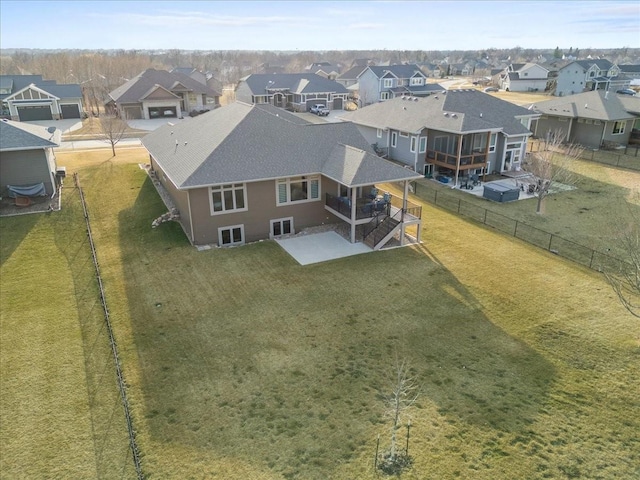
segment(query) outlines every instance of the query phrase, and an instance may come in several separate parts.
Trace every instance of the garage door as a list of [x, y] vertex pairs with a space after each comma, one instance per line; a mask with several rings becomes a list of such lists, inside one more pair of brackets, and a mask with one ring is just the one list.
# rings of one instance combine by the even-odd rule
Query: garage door
[[76, 118], [80, 118], [80, 113], [79, 108], [77, 104], [71, 104], [69, 105], [61, 105], [62, 117], [64, 119]]
[[20, 121], [22, 121], [53, 120], [51, 110], [49, 106], [27, 106], [23, 107], [19, 107], [17, 108]]
[[124, 111], [125, 113], [126, 119], [141, 119], [143, 118], [141, 109], [138, 107], [124, 107]]
[[149, 107], [149, 114], [150, 118], [172, 117], [176, 117], [177, 115], [176, 111], [176, 107], [170, 106], [165, 107]]
[[341, 98], [334, 98], [333, 103], [333, 109], [336, 110], [342, 110], [343, 108], [343, 99]]

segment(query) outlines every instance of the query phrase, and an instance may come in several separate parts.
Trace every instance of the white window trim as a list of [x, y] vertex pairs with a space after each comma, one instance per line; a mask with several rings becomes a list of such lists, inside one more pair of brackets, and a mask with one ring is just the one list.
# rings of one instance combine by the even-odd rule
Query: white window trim
[[417, 148], [418, 142], [417, 137], [415, 136], [411, 136], [410, 143], [410, 152], [415, 153]]
[[423, 85], [423, 83], [424, 79], [421, 77], [412, 77], [410, 80], [410, 85], [412, 86], [416, 86]]
[[[296, 205], [299, 204], [320, 201], [322, 197], [321, 188], [321, 181], [319, 175], [303, 175], [299, 177], [289, 177], [281, 179], [277, 179], [275, 182], [276, 202], [276, 206]], [[291, 191], [291, 178], [297, 179], [301, 177], [305, 177], [305, 180], [310, 183], [313, 179], [318, 181], [318, 198], [309, 198], [305, 200], [290, 201]], [[285, 183], [287, 187], [286, 191], [287, 195], [287, 199], [286, 202], [279, 202], [279, 186], [281, 183]]]
[[396, 146], [397, 148], [397, 141], [398, 135], [396, 131], [392, 131], [394, 132], [391, 132], [391, 147], [395, 148]]
[[[624, 134], [626, 127], [627, 122], [626, 121], [615, 121], [613, 124], [612, 131], [612, 135], [620, 135]], [[620, 125], [620, 128], [618, 132], [615, 131], [618, 124]]]
[[383, 134], [383, 129], [377, 128], [376, 130], [376, 134], [377, 138], [382, 138]]
[[419, 153], [425, 153], [427, 149], [427, 137], [420, 137], [419, 142]]
[[383, 88], [392, 88], [393, 86], [393, 79], [391, 78], [386, 78], [384, 79], [383, 80]]
[[[218, 229], [218, 245], [221, 247], [236, 246], [245, 244], [245, 239], [244, 224], [239, 225], [235, 225], [220, 227]], [[222, 235], [223, 231], [236, 229], [234, 228], [240, 228], [241, 232], [241, 241], [237, 242], [232, 242], [228, 244], [223, 244], [222, 239]]]
[[400, 131], [400, 133], [399, 131], [400, 137], [407, 138], [409, 137], [409, 134], [405, 132]]
[[[213, 199], [213, 195], [214, 188], [221, 187], [221, 192], [230, 190], [235, 192], [239, 188], [223, 189], [223, 185], [211, 186], [209, 188], [209, 193], [210, 213], [212, 216], [233, 213], [243, 212], [248, 210], [248, 201], [246, 183], [242, 183], [243, 196], [244, 200], [244, 208], [236, 209], [227, 209], [220, 211], [214, 211]], [[240, 185], [237, 183], [231, 184], [232, 185]], [[235, 200], [235, 193], [234, 195], [234, 202]]]
[[285, 221], [290, 221], [291, 227], [291, 232], [288, 234], [282, 234], [284, 235], [295, 234], [294, 221], [294, 217], [285, 217], [281, 218], [275, 219], [270, 220], [270, 231], [269, 229], [270, 238], [272, 238], [281, 237], [273, 234], [273, 225], [276, 223], [281, 223]]
[[[490, 133], [489, 144], [489, 152], [495, 152], [497, 143], [497, 133], [492, 133], [491, 135]], [[493, 138], [493, 142], [492, 140]]]

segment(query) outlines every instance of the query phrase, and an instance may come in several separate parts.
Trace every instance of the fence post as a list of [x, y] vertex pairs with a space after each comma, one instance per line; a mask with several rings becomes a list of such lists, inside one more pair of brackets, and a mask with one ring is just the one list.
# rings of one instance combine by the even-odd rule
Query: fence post
[[553, 234], [550, 234], [550, 238], [549, 243], [548, 250], [551, 251], [552, 240], [553, 238]]
[[379, 450], [380, 438], [380, 434], [378, 434], [377, 441], [375, 457], [374, 464], [374, 470], [377, 470], [378, 452]]
[[458, 202], [458, 207], [457, 211], [458, 215], [460, 213], [461, 199], [459, 199]]
[[514, 232], [513, 236], [516, 237], [517, 237], [517, 230], [518, 226], [518, 222], [516, 219], [515, 224]]
[[484, 218], [483, 223], [486, 224], [487, 212], [489, 211], [486, 209], [484, 209]]
[[592, 252], [590, 262], [589, 268], [592, 269], [593, 262], [595, 253], [595, 250], [592, 250]]
[[437, 201], [438, 191], [436, 188], [434, 198], [434, 202], [437, 206]]

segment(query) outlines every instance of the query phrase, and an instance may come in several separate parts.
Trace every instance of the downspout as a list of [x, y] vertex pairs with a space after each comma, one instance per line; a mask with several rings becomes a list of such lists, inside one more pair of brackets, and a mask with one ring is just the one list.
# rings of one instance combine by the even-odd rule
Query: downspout
[[193, 222], [191, 209], [190, 200], [190, 190], [187, 190], [187, 198], [188, 202], [189, 218], [190, 224], [191, 242], [193, 246], [195, 244], [195, 240], [193, 226]]
[[602, 135], [600, 143], [598, 146], [599, 149], [603, 144], [604, 142], [604, 139], [606, 131], [606, 127], [608, 123], [606, 120], [603, 125], [602, 131]]
[[404, 246], [405, 240], [405, 224], [404, 219], [407, 208], [407, 202], [409, 182], [408, 180], [404, 180], [404, 190], [402, 207], [401, 222], [400, 242], [401, 246]]
[[461, 158], [462, 144], [462, 140], [463, 136], [462, 133], [459, 137], [459, 142], [457, 155], [456, 164], [456, 173], [455, 177], [454, 188], [458, 185], [459, 170]]

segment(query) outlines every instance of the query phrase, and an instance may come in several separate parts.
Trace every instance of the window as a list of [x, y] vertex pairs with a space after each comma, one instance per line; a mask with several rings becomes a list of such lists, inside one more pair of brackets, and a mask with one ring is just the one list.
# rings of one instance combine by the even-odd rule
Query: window
[[382, 138], [383, 134], [383, 130], [379, 128], [376, 130], [376, 134], [377, 138]]
[[271, 227], [270, 229], [272, 237], [276, 237], [290, 234], [295, 233], [293, 226], [293, 217], [287, 217], [289, 218], [276, 219], [270, 221]]
[[410, 85], [412, 86], [423, 85], [423, 78], [419, 77], [415, 77], [410, 79]]
[[409, 137], [409, 134], [405, 132], [400, 132], [400, 137], [407, 138]]
[[381, 100], [386, 100], [390, 98], [390, 96], [389, 92], [381, 92], [380, 97]]
[[283, 205], [293, 203], [305, 202], [318, 200], [320, 197], [320, 183], [319, 176], [300, 176], [277, 180], [276, 184], [277, 188], [277, 205]]
[[417, 141], [417, 137], [413, 136], [412, 135], [410, 142], [410, 152], [416, 152]]
[[616, 121], [617, 122], [614, 122], [612, 134], [623, 134], [625, 130], [626, 125], [626, 121]]
[[389, 78], [387, 78], [383, 80], [383, 87], [386, 88], [392, 88], [393, 84], [393, 79]]
[[398, 135], [396, 131], [393, 131], [391, 135], [391, 146], [395, 148], [397, 145], [397, 143]]
[[497, 135], [498, 134], [495, 133], [491, 134], [489, 146], [489, 152], [494, 152], [496, 149]]
[[421, 137], [419, 141], [419, 153], [424, 153], [426, 152], [427, 142], [427, 137]]
[[247, 211], [246, 198], [246, 188], [245, 184], [241, 183], [239, 184], [232, 184], [210, 187], [210, 207], [211, 215], [226, 213], [234, 211]]
[[441, 137], [436, 137], [434, 140], [434, 150], [438, 152], [442, 152], [447, 153], [448, 151], [448, 137], [444, 136], [439, 136]]
[[218, 229], [218, 234], [219, 246], [228, 246], [239, 245], [244, 244], [244, 225], [236, 225], [234, 226], [222, 227]]
[[473, 139], [473, 151], [476, 152], [484, 152], [486, 148], [487, 136], [488, 135], [481, 133], [477, 133], [479, 134], [474, 134]]

